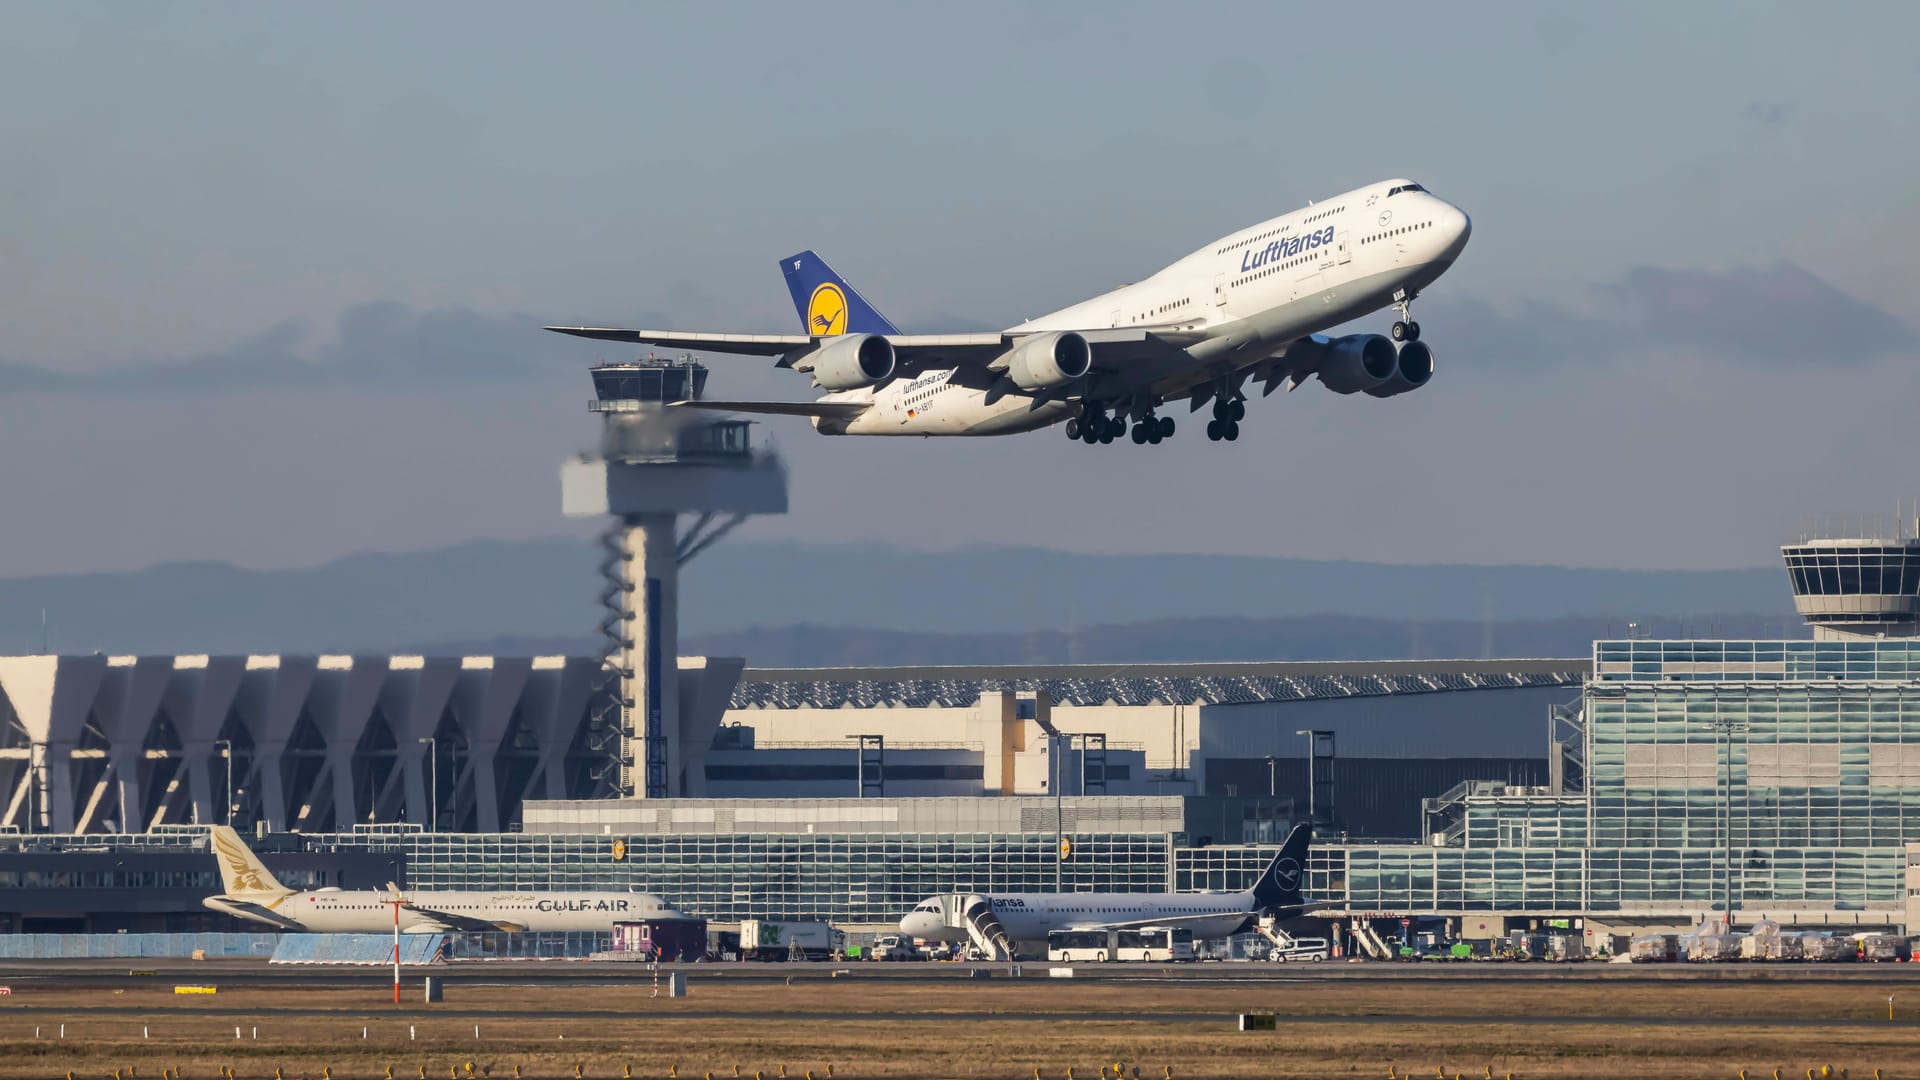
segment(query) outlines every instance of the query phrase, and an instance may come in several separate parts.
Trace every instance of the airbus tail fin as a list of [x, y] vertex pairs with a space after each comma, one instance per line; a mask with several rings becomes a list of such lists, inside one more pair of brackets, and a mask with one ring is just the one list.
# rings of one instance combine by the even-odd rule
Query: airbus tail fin
[[829, 336], [850, 333], [897, 335], [901, 332], [875, 309], [822, 259], [809, 249], [782, 260], [781, 267], [805, 332], [815, 336]]
[[1252, 890], [1255, 903], [1263, 909], [1298, 907], [1305, 903], [1300, 889], [1304, 881], [1313, 827], [1309, 824], [1298, 824], [1289, 834], [1281, 850], [1268, 866]]
[[280, 896], [294, 892], [279, 882], [230, 826], [212, 826], [210, 836], [222, 878], [224, 894], [234, 897]]

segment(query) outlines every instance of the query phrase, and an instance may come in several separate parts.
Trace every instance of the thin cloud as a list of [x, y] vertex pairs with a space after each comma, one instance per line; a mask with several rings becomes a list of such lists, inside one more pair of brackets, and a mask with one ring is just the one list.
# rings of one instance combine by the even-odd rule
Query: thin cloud
[[1796, 265], [1785, 262], [1766, 269], [1743, 268], [1726, 271], [1677, 270], [1643, 267], [1629, 271], [1620, 282], [1598, 289], [1593, 311], [1578, 311], [1550, 301], [1530, 299], [1506, 310], [1479, 301], [1435, 298], [1424, 321], [1437, 341], [1444, 330], [1447, 349], [1486, 369], [1552, 369], [1575, 363], [1603, 363], [1650, 352], [1679, 352], [1761, 368], [1864, 366], [1920, 349], [1920, 335], [1882, 309], [1847, 294]]
[[[304, 387], [402, 387], [449, 383], [501, 382], [535, 377], [581, 363], [581, 353], [566, 340], [540, 329], [547, 320], [527, 314], [487, 315], [462, 307], [420, 311], [391, 301], [356, 305], [339, 315], [332, 342], [313, 346], [311, 328], [299, 321], [284, 321], [222, 350], [182, 357], [137, 360], [84, 372], [0, 361], [0, 394], [65, 393], [77, 394], [182, 393]], [[658, 317], [643, 317], [643, 325], [665, 325]]]

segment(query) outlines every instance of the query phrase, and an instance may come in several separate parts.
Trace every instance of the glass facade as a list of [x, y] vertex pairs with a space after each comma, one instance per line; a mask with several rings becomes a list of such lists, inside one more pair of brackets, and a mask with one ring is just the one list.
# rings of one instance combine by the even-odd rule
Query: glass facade
[[1920, 641], [1597, 641], [1594, 675], [1585, 689], [1578, 735], [1566, 749], [1584, 780], [1580, 791], [1469, 796], [1458, 847], [1344, 849], [1346, 898], [1353, 910], [1674, 915], [1732, 904], [1737, 911], [1789, 914], [1901, 911], [1905, 903], [1905, 844], [1920, 839]]
[[425, 889], [628, 889], [658, 893], [690, 913], [726, 923], [746, 918], [829, 921], [839, 924], [892, 924], [926, 896], [959, 891], [1009, 892], [1054, 890], [1058, 865], [1060, 886], [1070, 891], [1160, 891], [1167, 888], [1172, 837], [1164, 833], [1110, 833], [1073, 835], [1073, 854], [1063, 865], [1058, 861], [1053, 832], [1007, 834], [794, 834], [742, 833], [605, 836], [544, 834], [339, 834], [314, 840], [347, 849], [404, 851], [410, 886]]

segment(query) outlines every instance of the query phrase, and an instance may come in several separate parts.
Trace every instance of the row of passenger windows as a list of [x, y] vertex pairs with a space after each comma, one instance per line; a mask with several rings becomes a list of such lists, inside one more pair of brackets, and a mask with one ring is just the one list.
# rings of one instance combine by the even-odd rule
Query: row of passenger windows
[[1324, 219], [1331, 216], [1343, 212], [1346, 208], [1345, 204], [1337, 207], [1317, 213], [1306, 218], [1305, 222], [1309, 223]]
[[1298, 266], [1315, 260], [1318, 255], [1303, 255], [1263, 269], [1252, 273], [1239, 280], [1238, 284], [1244, 284], [1282, 270]]
[[1379, 233], [1361, 239], [1362, 245], [1381, 239], [1403, 234], [1429, 227], [1433, 222], [1428, 221], [1393, 229], [1385, 230]]

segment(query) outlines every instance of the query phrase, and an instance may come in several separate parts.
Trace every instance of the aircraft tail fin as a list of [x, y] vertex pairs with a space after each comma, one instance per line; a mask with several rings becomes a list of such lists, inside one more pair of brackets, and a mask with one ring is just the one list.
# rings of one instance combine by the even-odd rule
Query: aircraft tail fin
[[1288, 836], [1280, 851], [1267, 867], [1253, 889], [1254, 900], [1262, 908], [1300, 907], [1305, 903], [1300, 889], [1304, 882], [1312, 835], [1312, 825], [1303, 823], [1295, 826]]
[[219, 867], [225, 894], [234, 897], [280, 896], [294, 892], [279, 882], [230, 826], [212, 826], [210, 837]]
[[901, 332], [813, 251], [807, 250], [782, 260], [781, 267], [805, 332], [815, 336], [831, 336], [846, 333], [897, 335]]

